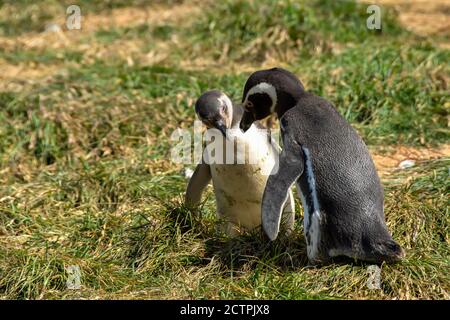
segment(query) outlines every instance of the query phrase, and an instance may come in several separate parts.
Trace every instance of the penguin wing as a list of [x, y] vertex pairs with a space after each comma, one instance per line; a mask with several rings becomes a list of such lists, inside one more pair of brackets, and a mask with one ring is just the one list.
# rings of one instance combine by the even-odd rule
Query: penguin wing
[[198, 205], [201, 200], [201, 196], [205, 188], [211, 180], [210, 166], [203, 162], [198, 164], [188, 184], [188, 185], [185, 197], [185, 204], [190, 207], [194, 207]]
[[303, 173], [304, 167], [304, 157], [301, 145], [294, 140], [289, 138], [284, 140], [285, 144], [283, 150], [280, 155], [279, 162], [279, 166], [275, 165], [267, 181], [262, 200], [262, 225], [265, 232], [271, 240], [275, 240], [279, 231], [282, 212], [285, 204], [289, 197], [289, 192], [291, 187]]

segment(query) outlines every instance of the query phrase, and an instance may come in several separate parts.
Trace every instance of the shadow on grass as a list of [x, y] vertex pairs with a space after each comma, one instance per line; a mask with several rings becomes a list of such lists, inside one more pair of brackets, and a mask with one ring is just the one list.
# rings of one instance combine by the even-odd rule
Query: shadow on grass
[[219, 262], [223, 271], [228, 272], [240, 271], [244, 272], [262, 267], [278, 269], [280, 271], [296, 270], [307, 266], [308, 262], [305, 241], [302, 234], [295, 233], [289, 236], [280, 237], [275, 241], [271, 241], [261, 232], [255, 232], [232, 238], [226, 237], [213, 237], [205, 241], [205, 260], [215, 260]]
[[180, 203], [168, 206], [166, 221], [174, 230], [179, 229], [180, 232], [185, 233], [189, 232], [198, 239], [204, 242], [205, 249], [203, 258], [198, 261], [199, 265], [208, 265], [213, 259], [221, 265], [221, 270], [227, 272], [246, 271], [263, 266], [285, 270], [291, 270], [301, 268], [307, 265], [306, 247], [303, 235], [298, 232], [293, 232], [288, 236], [281, 236], [275, 241], [270, 241], [261, 230], [257, 230], [234, 237], [230, 237], [222, 233], [217, 226], [217, 221], [212, 225], [204, 220], [201, 215], [202, 207], [193, 210], [186, 207]]
[[[204, 256], [197, 260], [197, 265], [206, 265], [213, 260], [219, 262], [221, 270], [226, 273], [231, 272], [245, 272], [263, 267], [276, 269], [281, 272], [298, 270], [307, 267], [313, 268], [317, 267], [333, 265], [349, 265], [365, 267], [374, 264], [342, 256], [333, 259], [329, 262], [320, 266], [313, 266], [309, 265], [306, 251], [306, 243], [302, 230], [298, 227], [289, 235], [284, 235], [280, 233], [279, 237], [274, 241], [270, 241], [261, 229], [246, 233], [236, 237], [231, 237], [218, 232], [211, 233], [211, 226], [206, 225], [201, 218], [201, 210], [193, 210], [179, 204], [176, 206], [172, 206], [168, 211], [167, 217], [174, 228], [179, 228], [180, 232], [185, 233], [189, 232], [198, 239], [204, 241], [205, 252]], [[296, 224], [300, 224], [299, 220]]]
[[[220, 270], [224, 275], [244, 273], [257, 270], [273, 270], [279, 272], [294, 272], [306, 268], [318, 268], [333, 265], [348, 265], [365, 267], [374, 264], [345, 257], [337, 257], [328, 263], [318, 266], [311, 266], [308, 261], [305, 240], [300, 220], [297, 221], [296, 226], [290, 235], [286, 235], [281, 232], [275, 241], [270, 241], [261, 229], [234, 237], [229, 237], [219, 230], [217, 220], [202, 215], [203, 209], [201, 205], [198, 209], [191, 209], [183, 205], [182, 201], [162, 201], [161, 203], [164, 208], [164, 221], [160, 226], [164, 232], [154, 234], [149, 238], [148, 234], [138, 241], [138, 248], [146, 247], [144, 261], [153, 254], [148, 254], [149, 248], [154, 248], [159, 243], [169, 244], [185, 266], [203, 267], [213, 263], [218, 264]], [[200, 251], [194, 253], [188, 248], [203, 247]]]

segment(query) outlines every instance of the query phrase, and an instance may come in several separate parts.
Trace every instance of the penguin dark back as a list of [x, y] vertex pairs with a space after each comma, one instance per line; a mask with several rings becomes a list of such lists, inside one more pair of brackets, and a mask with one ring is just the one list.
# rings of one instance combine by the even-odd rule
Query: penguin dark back
[[325, 264], [337, 257], [344, 256], [373, 263], [400, 261], [404, 254], [401, 248], [392, 238], [386, 226], [383, 205], [383, 189], [368, 149], [359, 135], [329, 101], [306, 91], [298, 78], [289, 71], [279, 68], [256, 71], [251, 75], [244, 86], [243, 103], [246, 110], [240, 126], [244, 131], [255, 119], [275, 113], [280, 121], [281, 134], [283, 145], [278, 172], [269, 177], [264, 193], [262, 207], [262, 221], [265, 232], [272, 240], [276, 238], [279, 230], [279, 217], [288, 189], [296, 183], [304, 211], [304, 227], [308, 258], [311, 264]]

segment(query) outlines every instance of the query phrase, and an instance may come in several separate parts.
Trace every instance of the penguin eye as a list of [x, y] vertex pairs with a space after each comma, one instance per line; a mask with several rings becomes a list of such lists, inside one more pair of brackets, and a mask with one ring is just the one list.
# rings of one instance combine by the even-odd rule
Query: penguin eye
[[254, 108], [254, 106], [253, 101], [252, 103], [249, 99], [245, 105], [245, 109], [248, 111], [248, 109]]
[[222, 104], [219, 108], [219, 113], [218, 113], [220, 117], [226, 117], [227, 115], [227, 106]]

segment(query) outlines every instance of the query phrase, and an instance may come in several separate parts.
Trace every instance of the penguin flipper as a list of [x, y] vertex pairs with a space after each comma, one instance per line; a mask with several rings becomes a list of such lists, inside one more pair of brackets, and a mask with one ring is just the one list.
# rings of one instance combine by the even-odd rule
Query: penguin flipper
[[189, 182], [186, 193], [185, 198], [185, 204], [189, 207], [194, 207], [198, 205], [201, 200], [201, 196], [204, 190], [211, 180], [211, 174], [209, 165], [203, 163], [199, 163], [196, 168]]
[[271, 240], [275, 240], [279, 231], [282, 213], [285, 203], [289, 198], [291, 185], [292, 186], [302, 174], [304, 169], [304, 161], [303, 152], [300, 145], [294, 141], [291, 143], [286, 143], [279, 159], [279, 165], [274, 167], [267, 181], [262, 200], [262, 225], [265, 232]]

